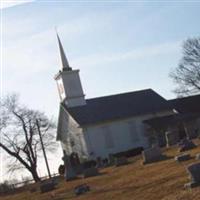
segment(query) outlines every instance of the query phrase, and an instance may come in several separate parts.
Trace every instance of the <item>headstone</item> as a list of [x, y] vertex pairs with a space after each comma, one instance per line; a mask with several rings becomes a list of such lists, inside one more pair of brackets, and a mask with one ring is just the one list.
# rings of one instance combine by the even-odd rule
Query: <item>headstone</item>
[[85, 193], [89, 191], [90, 191], [90, 187], [89, 186], [85, 184], [80, 184], [82, 185], [79, 185], [74, 188], [74, 192], [76, 195], [80, 195]]
[[108, 158], [106, 158], [102, 160], [103, 166], [104, 167], [105, 167], [109, 166], [109, 162]]
[[178, 138], [177, 131], [169, 131], [165, 132], [166, 139], [167, 147], [169, 147], [173, 145], [177, 144], [178, 140]]
[[115, 156], [114, 158], [113, 154], [109, 154], [109, 164], [112, 165], [115, 163]]
[[55, 189], [55, 183], [52, 181], [45, 181], [40, 184], [40, 189], [41, 193], [43, 193], [51, 191], [54, 189]]
[[162, 156], [162, 154], [159, 146], [153, 146], [152, 148], [146, 149], [142, 152], [143, 162], [143, 164], [145, 164], [153, 162], [159, 160]]
[[62, 158], [64, 162], [65, 168], [65, 180], [68, 181], [76, 178], [77, 175], [76, 174], [75, 170], [74, 170], [72, 165], [70, 161], [70, 157], [68, 155], [64, 154], [63, 158]]
[[71, 165], [74, 166], [80, 165], [80, 161], [79, 157], [77, 153], [73, 152], [72, 154], [71, 152], [70, 159]]
[[84, 178], [95, 176], [96, 176], [100, 173], [98, 173], [98, 169], [94, 167], [92, 167], [84, 169], [83, 174]]
[[83, 168], [86, 169], [86, 168], [95, 167], [97, 164], [96, 160], [86, 160], [81, 164], [83, 164]]
[[96, 162], [96, 166], [97, 168], [101, 168], [103, 165], [102, 158], [101, 157], [97, 157]]
[[79, 157], [77, 153], [73, 152], [74, 153], [71, 153], [70, 157], [70, 161], [71, 165], [74, 170], [76, 174], [81, 174], [82, 172], [82, 165], [81, 165]]
[[188, 172], [190, 176], [191, 182], [186, 184], [185, 185], [186, 188], [192, 188], [200, 185], [200, 163], [196, 163], [189, 165], [187, 169]]
[[190, 159], [191, 159], [191, 158], [190, 154], [186, 153], [181, 155], [175, 156], [175, 161], [181, 162], [182, 161], [186, 161]]
[[116, 157], [115, 160], [115, 165], [116, 167], [128, 164], [128, 161], [126, 157], [124, 156], [120, 156], [122, 157]]
[[193, 142], [192, 140], [189, 140], [185, 138], [186, 139], [181, 140], [178, 145], [179, 145], [179, 152], [181, 152], [189, 150], [195, 148], [196, 146]]

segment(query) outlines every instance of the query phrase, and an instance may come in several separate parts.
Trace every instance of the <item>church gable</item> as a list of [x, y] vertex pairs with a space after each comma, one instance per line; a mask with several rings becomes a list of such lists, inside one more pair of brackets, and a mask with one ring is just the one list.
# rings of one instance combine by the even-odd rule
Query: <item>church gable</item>
[[59, 141], [64, 141], [66, 137], [66, 135], [65, 135], [68, 131], [69, 116], [67, 115], [66, 114], [62, 105], [60, 105], [59, 112], [58, 122], [57, 131], [57, 135], [56, 140]]
[[87, 151], [86, 149], [82, 131], [82, 128], [80, 128], [79, 124], [75, 121], [65, 109], [61, 103], [60, 107], [59, 120], [57, 131], [57, 140], [61, 141], [62, 146], [65, 151], [70, 154], [70, 153], [74, 152], [79, 153], [80, 157], [81, 156], [85, 155]]
[[59, 116], [57, 132], [57, 140], [64, 141], [66, 140], [69, 134], [74, 134], [72, 133], [80, 132], [79, 130], [79, 128], [80, 130], [79, 125], [65, 109], [63, 105], [61, 103], [60, 107]]

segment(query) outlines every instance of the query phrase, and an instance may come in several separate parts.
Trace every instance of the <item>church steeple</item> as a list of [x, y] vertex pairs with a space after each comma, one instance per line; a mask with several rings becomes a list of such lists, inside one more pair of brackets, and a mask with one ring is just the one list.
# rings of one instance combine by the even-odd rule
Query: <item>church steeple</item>
[[57, 35], [58, 42], [62, 65], [62, 70], [58, 71], [60, 72], [55, 76], [55, 81], [56, 79], [59, 94], [61, 102], [65, 104], [68, 107], [72, 107], [85, 105], [86, 103], [80, 79], [79, 74], [79, 70], [72, 69], [69, 65], [68, 61], [65, 54], [62, 44], [59, 37], [58, 33], [56, 33]]
[[61, 60], [62, 64], [62, 67], [63, 71], [68, 70], [66, 71], [71, 71], [72, 69], [69, 65], [68, 61], [63, 48], [61, 41], [59, 37], [58, 33], [56, 33], [58, 41], [60, 53]]

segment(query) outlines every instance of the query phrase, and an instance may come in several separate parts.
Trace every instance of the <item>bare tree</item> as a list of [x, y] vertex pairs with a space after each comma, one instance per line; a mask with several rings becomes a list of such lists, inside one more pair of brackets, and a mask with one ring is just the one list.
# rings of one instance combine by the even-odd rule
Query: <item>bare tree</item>
[[[54, 135], [55, 125], [52, 120], [49, 120], [45, 114], [35, 110], [32, 110], [24, 106], [19, 103], [17, 95], [11, 95], [4, 98], [1, 102], [1, 111], [0, 109], [1, 118], [0, 129], [2, 138], [0, 142], [0, 147], [8, 154], [12, 161], [8, 164], [8, 168], [10, 172], [12, 172], [24, 168], [30, 172], [33, 178], [36, 182], [40, 181], [37, 169], [38, 159], [41, 155], [41, 145], [38, 132], [40, 131], [44, 145], [46, 150], [51, 152], [55, 151], [56, 146], [55, 139]], [[38, 127], [38, 121], [40, 122]]]
[[183, 44], [183, 56], [177, 68], [174, 69], [170, 74], [170, 76], [178, 86], [174, 91], [178, 96], [182, 96], [199, 93], [200, 91], [200, 37], [196, 37], [198, 38], [190, 38], [186, 40]]

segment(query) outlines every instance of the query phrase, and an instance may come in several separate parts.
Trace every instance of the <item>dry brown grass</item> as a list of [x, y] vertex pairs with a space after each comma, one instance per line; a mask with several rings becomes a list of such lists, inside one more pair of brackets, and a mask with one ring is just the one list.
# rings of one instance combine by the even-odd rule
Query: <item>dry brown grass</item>
[[[164, 154], [169, 157], [168, 159], [150, 164], [144, 165], [141, 164], [142, 161], [140, 157], [135, 158], [130, 160], [130, 164], [120, 167], [111, 167], [101, 170], [101, 175], [85, 179], [79, 179], [69, 182], [61, 181], [56, 189], [52, 192], [42, 194], [38, 191], [34, 193], [30, 193], [28, 190], [14, 195], [0, 197], [0, 200], [65, 200], [69, 199], [92, 200], [109, 200], [113, 199], [118, 200], [131, 200], [129, 199], [138, 200], [200, 200], [200, 186], [191, 190], [185, 190], [183, 186], [185, 183], [189, 182], [188, 175], [185, 168], [191, 163], [196, 162], [194, 158], [180, 164], [174, 161], [173, 157], [178, 154], [176, 147], [168, 149], [164, 149]], [[73, 189], [77, 184], [87, 183], [91, 187], [91, 191], [78, 197], [73, 194]], [[193, 157], [194, 157], [196, 153], [200, 152], [200, 147], [189, 151]]]

